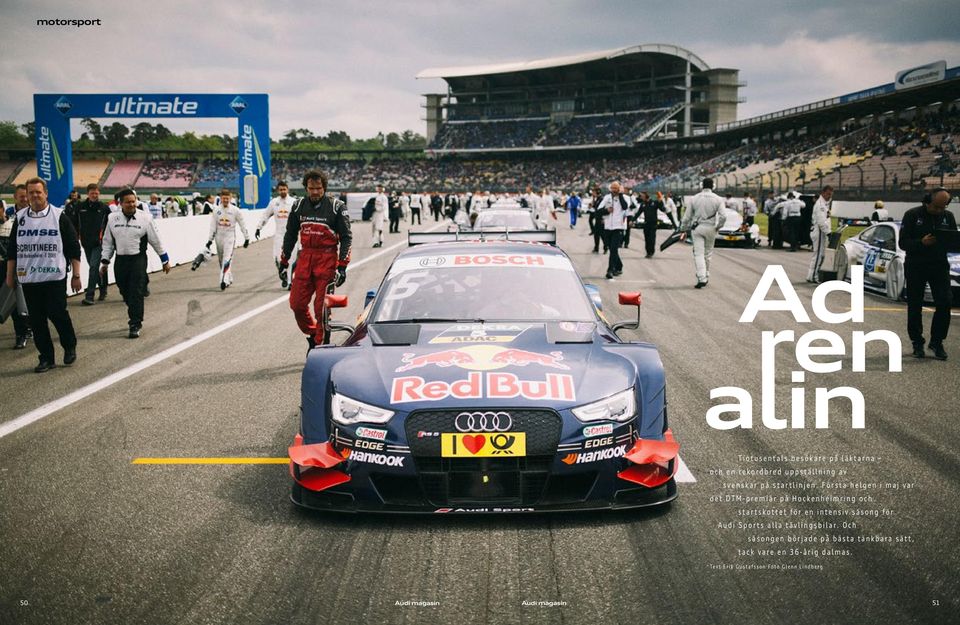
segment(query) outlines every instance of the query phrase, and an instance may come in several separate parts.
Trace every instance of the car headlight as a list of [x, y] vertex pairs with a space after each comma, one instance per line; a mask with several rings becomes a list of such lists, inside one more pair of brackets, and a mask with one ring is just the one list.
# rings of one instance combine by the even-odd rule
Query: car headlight
[[580, 420], [585, 422], [603, 420], [611, 420], [625, 422], [633, 418], [636, 414], [635, 390], [631, 388], [593, 403], [572, 409], [573, 414]]
[[394, 414], [392, 411], [374, 406], [334, 393], [331, 402], [331, 417], [335, 422], [346, 425], [351, 425], [357, 423], [387, 423]]

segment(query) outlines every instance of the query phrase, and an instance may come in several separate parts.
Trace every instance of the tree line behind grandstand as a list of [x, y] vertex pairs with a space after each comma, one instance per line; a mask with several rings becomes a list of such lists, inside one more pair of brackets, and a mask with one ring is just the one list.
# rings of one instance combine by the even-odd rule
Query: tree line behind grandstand
[[[160, 123], [141, 122], [131, 126], [118, 122], [105, 125], [92, 118], [84, 118], [79, 121], [84, 131], [73, 142], [73, 150], [110, 149], [130, 149], [164, 151], [186, 150], [191, 151], [235, 151], [237, 147], [237, 137], [226, 134], [216, 135], [199, 135], [188, 130], [178, 135]], [[288, 150], [308, 150], [321, 152], [332, 150], [421, 150], [427, 146], [423, 136], [409, 129], [402, 132], [379, 132], [373, 137], [364, 139], [351, 137], [346, 131], [332, 130], [325, 135], [317, 134], [306, 128], [286, 130], [280, 139], [272, 141], [271, 150], [277, 152]], [[11, 149], [33, 149], [35, 140], [35, 122], [21, 124], [11, 121], [0, 121], [0, 150]]]

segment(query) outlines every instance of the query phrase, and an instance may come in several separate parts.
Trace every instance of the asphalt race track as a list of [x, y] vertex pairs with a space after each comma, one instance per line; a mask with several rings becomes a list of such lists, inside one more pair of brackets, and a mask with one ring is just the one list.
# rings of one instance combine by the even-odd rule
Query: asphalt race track
[[[606, 256], [592, 254], [585, 221], [570, 231], [561, 217], [560, 242], [587, 281], [599, 285], [611, 321], [631, 314], [617, 305], [617, 290], [643, 291], [642, 323], [635, 337], [658, 343], [667, 371], [671, 423], [689, 473], [674, 504], [654, 510], [545, 516], [411, 517], [333, 515], [299, 511], [288, 500], [290, 481], [286, 465], [261, 459], [283, 458], [296, 430], [300, 377], [305, 347], [275, 275], [269, 241], [236, 251], [233, 286], [221, 293], [213, 267], [178, 266], [168, 275], [152, 274], [142, 338], [127, 340], [125, 309], [114, 286], [107, 301], [87, 309], [73, 296], [69, 307], [80, 340], [76, 365], [37, 375], [34, 347], [14, 352], [12, 326], [0, 324], [1, 427], [26, 414], [45, 415], [0, 439], [0, 623], [223, 623], [568, 623], [929, 623], [958, 621], [960, 480], [957, 392], [960, 327], [945, 342], [949, 362], [909, 359], [904, 305], [867, 294], [863, 327], [798, 324], [785, 312], [763, 313], [751, 326], [737, 321], [766, 264], [783, 264], [807, 306], [813, 287], [803, 281], [810, 252], [717, 250], [708, 288], [697, 291], [690, 248], [682, 244], [644, 260], [642, 231], [634, 231], [622, 279], [605, 281]], [[852, 478], [916, 483], [916, 489], [882, 494], [892, 518], [858, 520], [861, 534], [913, 535], [913, 543], [855, 546], [851, 556], [826, 560], [823, 570], [721, 570], [711, 564], [735, 562], [744, 534], [717, 529], [736, 519], [736, 506], [710, 501], [726, 481], [711, 470], [739, 466], [738, 454], [844, 454], [880, 456]], [[849, 341], [852, 330], [895, 329], [904, 343], [903, 373], [887, 373], [882, 351], [868, 347], [867, 373], [852, 373], [849, 350], [840, 373], [807, 376], [808, 397], [815, 386], [855, 386], [866, 398], [866, 429], [853, 431], [845, 402], [832, 412], [830, 430], [769, 430], [759, 423], [761, 330], [831, 329]], [[351, 305], [333, 318], [353, 321], [407, 235], [387, 235], [384, 249], [371, 249], [368, 224], [356, 223], [353, 264], [344, 287]], [[720, 431], [706, 425], [710, 388], [742, 386], [755, 398], [755, 429]], [[261, 307], [262, 311], [96, 391], [88, 386]], [[789, 416], [790, 351], [785, 344], [778, 351], [776, 412]], [[254, 458], [243, 464], [133, 464], [137, 458]], [[53, 402], [88, 387], [78, 401]]]

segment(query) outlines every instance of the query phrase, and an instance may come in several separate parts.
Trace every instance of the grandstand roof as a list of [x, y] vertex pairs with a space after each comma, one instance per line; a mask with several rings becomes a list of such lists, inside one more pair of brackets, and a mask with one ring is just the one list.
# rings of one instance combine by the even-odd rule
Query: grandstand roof
[[654, 43], [656, 44], [642, 44], [601, 51], [536, 60], [472, 66], [431, 68], [423, 70], [417, 74], [416, 79], [443, 78], [452, 78], [521, 72], [561, 67], [602, 60], [608, 60], [632, 55], [663, 54], [674, 56], [687, 60], [697, 69], [702, 71], [711, 69], [702, 59], [690, 51], [675, 45]]

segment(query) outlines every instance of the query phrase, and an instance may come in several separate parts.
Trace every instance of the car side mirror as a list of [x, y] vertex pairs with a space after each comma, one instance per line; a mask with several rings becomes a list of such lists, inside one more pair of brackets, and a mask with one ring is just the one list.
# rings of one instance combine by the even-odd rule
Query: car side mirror
[[377, 291], [376, 289], [372, 289], [367, 291], [365, 298], [364, 304], [364, 308], [366, 308], [376, 296]]
[[346, 295], [328, 294], [324, 296], [324, 305], [328, 308], [342, 308], [348, 306], [348, 298]]
[[[326, 308], [345, 308], [348, 304], [348, 298], [346, 295], [330, 294], [324, 295], [324, 304]], [[345, 332], [352, 334], [356, 331], [352, 325], [337, 323], [329, 321], [326, 328], [332, 333], [337, 332]]]
[[617, 333], [622, 329], [637, 329], [640, 324], [640, 308], [642, 300], [642, 296], [640, 292], [619, 292], [618, 296], [619, 304], [627, 306], [637, 306], [637, 317], [636, 321], [624, 321], [615, 323], [612, 327], [613, 332]]

